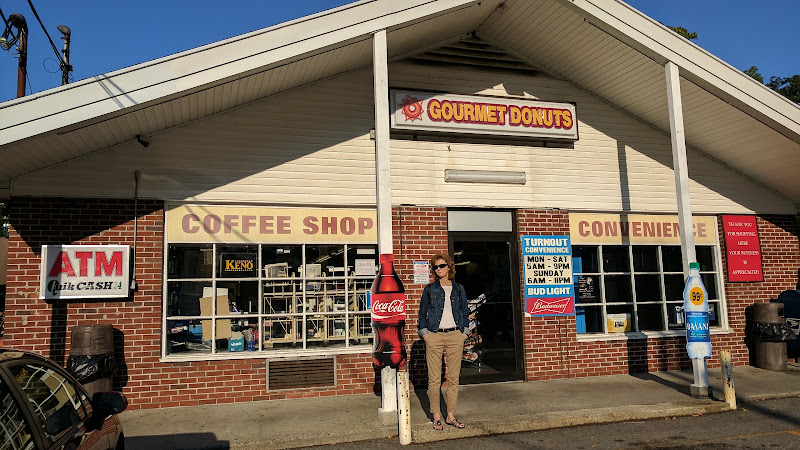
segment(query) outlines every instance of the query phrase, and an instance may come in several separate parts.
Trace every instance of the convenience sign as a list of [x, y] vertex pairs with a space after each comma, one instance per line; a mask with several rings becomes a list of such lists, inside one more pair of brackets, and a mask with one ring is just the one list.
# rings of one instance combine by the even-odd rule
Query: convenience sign
[[461, 95], [399, 90], [392, 90], [391, 94], [392, 104], [391, 125], [393, 129], [407, 130], [534, 137], [549, 139], [578, 140], [578, 135], [575, 105], [568, 103], [545, 102], [511, 98]]
[[128, 297], [130, 268], [129, 263], [129, 246], [117, 245], [43, 245], [42, 250], [40, 273], [40, 299], [101, 298], [109, 298]]

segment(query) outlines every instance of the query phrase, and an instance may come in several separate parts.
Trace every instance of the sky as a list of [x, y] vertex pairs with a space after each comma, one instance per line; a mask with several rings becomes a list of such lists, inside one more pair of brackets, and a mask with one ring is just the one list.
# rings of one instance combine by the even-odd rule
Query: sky
[[[31, 0], [58, 50], [64, 45], [57, 25], [67, 25], [72, 32], [70, 61], [74, 68], [71, 77], [76, 81], [208, 44], [345, 4], [348, 0], [227, 0], [223, 2], [203, 0], [140, 0], [134, 1], [82, 0], [71, 2], [48, 0]], [[800, 27], [795, 23], [800, 14], [800, 0], [773, 0], [765, 4], [749, 0], [628, 0], [627, 3], [666, 25], [683, 27], [699, 35], [695, 43], [738, 69], [743, 70], [755, 65], [767, 81], [770, 76], [788, 77], [800, 73], [800, 60], [797, 50], [788, 50], [800, 42]], [[7, 19], [12, 12], [25, 16], [29, 28], [27, 95], [56, 87], [62, 83], [55, 54], [26, 0], [0, 0], [0, 8]], [[0, 102], [15, 99], [17, 87], [17, 61], [14, 52], [0, 50]]]

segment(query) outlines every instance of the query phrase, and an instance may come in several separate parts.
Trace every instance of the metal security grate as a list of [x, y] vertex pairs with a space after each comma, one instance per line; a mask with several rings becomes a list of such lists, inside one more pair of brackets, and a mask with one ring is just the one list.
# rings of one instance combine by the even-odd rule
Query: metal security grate
[[267, 360], [267, 390], [273, 390], [335, 386], [336, 375], [335, 374], [335, 362], [334, 358], [322, 358], [318, 359], [288, 360]]

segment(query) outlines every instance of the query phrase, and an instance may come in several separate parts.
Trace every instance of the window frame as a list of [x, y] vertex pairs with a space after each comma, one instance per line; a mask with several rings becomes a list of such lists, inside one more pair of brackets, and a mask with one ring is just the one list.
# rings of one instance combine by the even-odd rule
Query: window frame
[[[365, 283], [370, 286], [377, 272], [379, 251], [377, 243], [310, 243], [284, 242], [280, 243], [232, 242], [168, 242], [165, 235], [164, 239], [161, 338], [161, 361], [227, 360], [255, 358], [275, 358], [364, 353], [372, 350], [372, 336], [370, 332], [367, 343], [352, 344], [350, 320], [370, 320], [370, 310], [351, 310], [349, 299], [353, 293], [350, 289], [352, 282], [357, 292], [359, 283]], [[300, 247], [302, 252], [301, 263], [306, 266], [306, 252], [309, 247], [341, 246], [344, 267], [351, 265], [355, 271], [355, 261], [348, 261], [349, 251], [368, 247], [374, 250], [369, 256], [375, 259], [375, 273], [371, 275], [349, 275], [346, 270], [343, 275], [316, 277], [308, 276], [304, 269], [302, 275], [283, 278], [268, 278], [264, 272], [264, 247]], [[216, 304], [218, 283], [257, 282], [258, 311], [245, 314], [218, 314], [215, 307], [210, 315], [195, 315], [189, 316], [169, 315], [169, 286], [175, 282], [188, 282], [209, 283], [213, 294], [213, 303]], [[168, 353], [169, 322], [179, 320], [211, 320], [214, 325], [218, 319], [256, 319], [259, 335], [255, 351], [231, 351], [217, 349], [216, 325], [212, 326], [211, 352]], [[199, 247], [212, 247], [211, 278], [187, 277], [169, 277], [170, 246]], [[218, 277], [218, 271], [220, 254], [219, 247], [256, 247], [257, 277]], [[265, 284], [276, 281], [298, 283], [302, 288], [302, 311], [296, 312], [270, 313], [265, 310]], [[298, 348], [269, 350], [264, 347], [264, 321], [278, 318], [291, 320], [302, 325], [300, 336], [302, 343]], [[315, 282], [341, 282], [344, 286], [345, 311], [311, 311], [308, 306], [308, 285]], [[327, 320], [342, 317], [345, 325], [344, 345], [327, 348], [309, 347], [307, 329], [310, 320]], [[291, 333], [299, 333], [294, 327]]]
[[[666, 298], [666, 288], [665, 275], [678, 275], [683, 276], [683, 272], [664, 271], [663, 247], [676, 247], [676, 244], [660, 243], [643, 243], [639, 244], [623, 243], [606, 244], [586, 242], [572, 245], [573, 252], [576, 247], [595, 247], [598, 268], [597, 272], [573, 271], [573, 279], [577, 280], [580, 275], [595, 276], [598, 280], [598, 288], [601, 294], [598, 302], [580, 303], [576, 296], [575, 303], [576, 309], [582, 307], [585, 311], [590, 308], [599, 309], [603, 331], [576, 333], [579, 340], [623, 339], [638, 336], [685, 336], [685, 328], [670, 328], [668, 307], [679, 303]], [[695, 247], [711, 248], [713, 270], [702, 270], [700, 275], [715, 274], [715, 287], [717, 298], [708, 300], [710, 309], [714, 303], [718, 305], [718, 326], [711, 326], [712, 333], [720, 333], [729, 331], [728, 310], [724, 286], [724, 271], [718, 238], [716, 244], [696, 244]], [[629, 277], [630, 283], [630, 303], [622, 302], [608, 302], [605, 282], [608, 275]], [[631, 331], [621, 332], [609, 332], [608, 327], [608, 306], [627, 306], [631, 306]], [[657, 275], [659, 279], [659, 301], [637, 301], [636, 275]], [[603, 247], [627, 247], [628, 271], [605, 272]], [[640, 330], [639, 305], [661, 305], [662, 330]], [[634, 247], [657, 247], [657, 271], [635, 271]]]

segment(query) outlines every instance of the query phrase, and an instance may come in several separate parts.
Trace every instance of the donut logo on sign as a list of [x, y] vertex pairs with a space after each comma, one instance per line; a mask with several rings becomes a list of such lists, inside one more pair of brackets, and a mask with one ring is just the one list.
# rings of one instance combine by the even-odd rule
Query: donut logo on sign
[[422, 101], [413, 96], [406, 95], [400, 105], [406, 121], [422, 120], [421, 114], [422, 116], [423, 110]]

